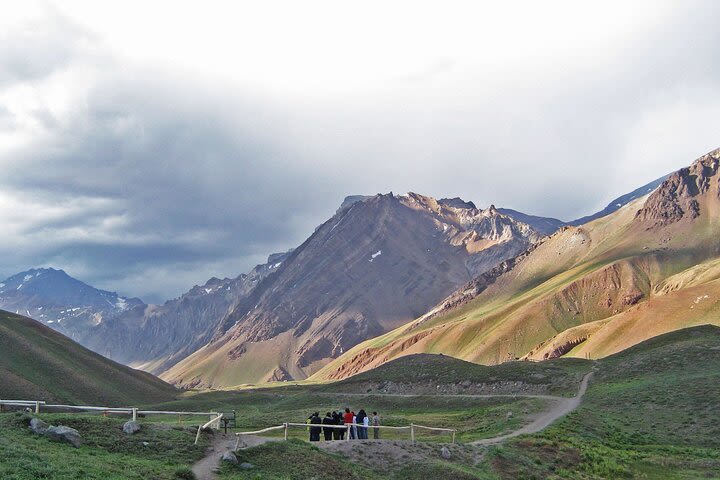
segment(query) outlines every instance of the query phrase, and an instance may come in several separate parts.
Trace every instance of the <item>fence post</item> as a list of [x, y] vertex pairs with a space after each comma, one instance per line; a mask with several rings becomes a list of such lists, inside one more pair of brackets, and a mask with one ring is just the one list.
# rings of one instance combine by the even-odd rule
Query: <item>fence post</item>
[[288, 422], [284, 423], [284, 440], [288, 440]]
[[454, 430], [453, 429], [452, 436], [452, 443], [455, 444], [456, 431]]
[[411, 440], [414, 444], [415, 440], [415, 428], [414, 424], [411, 423], [410, 428], [411, 426]]
[[132, 408], [132, 421], [136, 422], [137, 420], [137, 415], [138, 409], [136, 408]]
[[37, 401], [35, 403], [35, 412], [36, 414], [40, 413], [40, 403], [41, 402]]
[[346, 441], [349, 441], [350, 439], [350, 428], [351, 428], [350, 424], [347, 424]]

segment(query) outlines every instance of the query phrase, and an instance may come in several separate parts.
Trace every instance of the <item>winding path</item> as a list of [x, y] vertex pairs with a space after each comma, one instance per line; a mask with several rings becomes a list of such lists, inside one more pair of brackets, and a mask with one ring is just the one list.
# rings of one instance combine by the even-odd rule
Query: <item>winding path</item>
[[587, 389], [588, 383], [594, 373], [590, 372], [584, 376], [580, 384], [579, 390], [576, 396], [568, 398], [564, 397], [553, 397], [558, 401], [551, 409], [547, 411], [530, 423], [519, 429], [507, 434], [471, 442], [471, 445], [490, 445], [499, 443], [507, 439], [526, 434], [536, 433], [546, 428], [555, 421], [573, 411], [579, 406], [584, 395]]
[[[594, 373], [590, 372], [583, 377], [577, 394], [573, 397], [564, 397], [545, 395], [444, 395], [450, 396], [474, 398], [509, 397], [540, 398], [554, 401], [555, 405], [530, 423], [512, 432], [499, 436], [478, 440], [470, 443], [470, 445], [485, 446], [500, 443], [508, 439], [522, 435], [536, 433], [546, 428], [555, 421], [573, 411], [580, 405], [582, 398], [586, 392], [589, 381]], [[218, 478], [215, 472], [218, 467], [221, 455], [227, 450], [234, 450], [236, 436], [217, 433], [205, 457], [192, 466], [192, 470], [198, 480], [214, 480]], [[245, 448], [262, 444], [268, 441], [278, 440], [265, 437], [247, 435], [243, 437]], [[374, 394], [376, 395], [406, 397], [414, 397], [423, 395], [401, 394]], [[368, 394], [334, 394], [332, 395], [359, 396]], [[384, 441], [380, 440], [372, 443], [380, 443]], [[351, 446], [359, 442], [350, 442]], [[322, 447], [324, 443], [317, 445]]]

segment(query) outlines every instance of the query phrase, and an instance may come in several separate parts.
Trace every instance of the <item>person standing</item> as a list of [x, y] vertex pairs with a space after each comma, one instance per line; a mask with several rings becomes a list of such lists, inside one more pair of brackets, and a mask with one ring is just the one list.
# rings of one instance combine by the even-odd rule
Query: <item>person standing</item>
[[351, 412], [352, 416], [351, 437], [351, 439], [358, 439], [357, 422], [357, 417], [354, 411]]
[[367, 416], [365, 411], [362, 408], [358, 413], [356, 417], [356, 423], [361, 426], [358, 426], [357, 439], [367, 439], [367, 431], [366, 424]]
[[322, 422], [319, 416], [319, 412], [315, 412], [310, 419], [310, 440], [311, 442], [320, 440], [321, 427], [315, 425], [320, 425]]
[[380, 424], [379, 416], [378, 416], [377, 412], [373, 412], [372, 423], [373, 427], [373, 438], [377, 441], [380, 437], [380, 429], [378, 428]]
[[[325, 441], [332, 441], [333, 437], [333, 428], [329, 427], [323, 427], [323, 433]], [[325, 417], [321, 420], [323, 425], [334, 425], [334, 420], [330, 412], [327, 412]]]
[[[349, 425], [353, 423], [354, 423], [354, 414], [352, 413], [351, 412], [349, 408], [345, 408], [345, 412], [343, 416], [343, 420], [345, 425]], [[352, 425], [349, 429], [350, 439], [354, 439], [353, 431], [354, 427]]]
[[[339, 426], [343, 424], [341, 417], [337, 411], [333, 411], [332, 414], [333, 425]], [[339, 428], [333, 428], [333, 440], [342, 440], [342, 435], [343, 429]]]

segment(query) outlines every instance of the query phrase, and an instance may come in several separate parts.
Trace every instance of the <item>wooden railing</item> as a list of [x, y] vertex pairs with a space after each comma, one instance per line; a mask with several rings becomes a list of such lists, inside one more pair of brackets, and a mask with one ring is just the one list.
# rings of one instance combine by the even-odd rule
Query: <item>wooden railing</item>
[[269, 427], [260, 430], [236, 433], [237, 441], [236, 440], [235, 450], [239, 449], [241, 437], [245, 435], [256, 435], [280, 429], [284, 429], [284, 440], [288, 440], [288, 431], [290, 427], [342, 429], [346, 431], [345, 441], [350, 441], [350, 431], [351, 427], [359, 427], [371, 429], [409, 430], [411, 441], [415, 443], [415, 429], [423, 429], [450, 433], [452, 438], [452, 443], [455, 443], [456, 435], [456, 429], [434, 427], [412, 424], [405, 426], [389, 426], [381, 425], [377, 426], [373, 425], [355, 424], [357, 423], [339, 425], [317, 424], [300, 423], [286, 422], [281, 425]]
[[130, 415], [133, 421], [137, 421], [138, 415], [164, 415], [191, 416], [211, 416], [211, 420], [199, 428], [196, 438], [196, 443], [201, 429], [212, 425], [216, 430], [220, 428], [219, 422], [223, 415], [218, 412], [199, 412], [177, 411], [144, 410], [134, 407], [116, 407], [94, 406], [87, 406], [56, 404], [48, 404], [44, 401], [26, 400], [0, 400], [0, 413], [4, 405], [17, 407], [32, 408], [35, 413], [40, 413], [41, 409], [52, 409], [73, 410], [94, 412], [123, 414]]

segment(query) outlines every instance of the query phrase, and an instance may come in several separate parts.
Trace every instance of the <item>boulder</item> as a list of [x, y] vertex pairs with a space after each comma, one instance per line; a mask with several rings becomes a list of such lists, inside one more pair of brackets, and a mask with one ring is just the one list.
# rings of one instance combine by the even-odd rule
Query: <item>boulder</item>
[[41, 435], [45, 433], [48, 428], [48, 424], [37, 418], [31, 418], [29, 428], [35, 433]]
[[56, 441], [69, 443], [76, 448], [80, 447], [82, 439], [78, 431], [69, 427], [60, 425], [62, 426], [50, 426], [44, 434], [52, 440]]
[[238, 464], [238, 460], [235, 454], [231, 451], [227, 451], [221, 456], [221, 461], [226, 462], [228, 462], [234, 464]]
[[254, 468], [254, 465], [250, 463], [246, 462], [244, 462], [239, 465], [241, 469], [249, 470], [250, 469]]
[[514, 412], [511, 411], [507, 412], [506, 417], [509, 421], [509, 419], [513, 418], [513, 413]]
[[450, 451], [447, 447], [442, 447], [441, 451], [440, 452], [440, 456], [444, 459], [449, 460], [452, 456], [451, 452]]
[[123, 432], [129, 435], [131, 435], [138, 432], [141, 428], [138, 422], [131, 420], [126, 422], [125, 422], [123, 426]]

